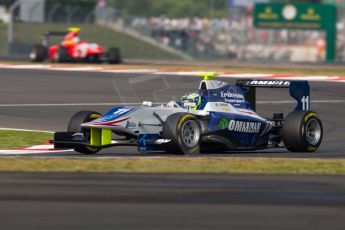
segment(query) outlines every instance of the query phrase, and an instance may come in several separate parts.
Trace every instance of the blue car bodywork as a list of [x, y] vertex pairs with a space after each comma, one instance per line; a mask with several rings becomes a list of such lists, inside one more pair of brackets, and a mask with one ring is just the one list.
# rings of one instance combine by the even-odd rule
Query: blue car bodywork
[[[165, 138], [162, 134], [165, 123], [170, 116], [177, 113], [191, 114], [199, 119], [201, 130], [201, 144], [212, 148], [219, 146], [226, 150], [245, 150], [281, 147], [281, 132], [284, 119], [283, 114], [278, 113], [273, 115], [271, 119], [266, 119], [256, 114], [256, 88], [288, 88], [290, 96], [296, 100], [295, 111], [310, 111], [310, 88], [307, 81], [269, 80], [239, 80], [234, 84], [204, 79], [200, 84], [198, 92], [202, 99], [201, 104], [197, 110], [191, 110], [178, 103], [170, 103], [166, 106], [116, 106], [98, 118], [81, 124], [82, 129], [91, 131], [87, 134], [83, 133], [59, 132], [55, 134], [54, 143], [56, 148], [74, 148], [78, 146], [91, 146], [99, 149], [114, 146], [124, 145], [137, 146], [139, 151], [149, 151], [164, 150], [165, 146], [170, 140]], [[119, 140], [109, 136], [103, 137], [103, 131], [108, 131], [126, 138]]]

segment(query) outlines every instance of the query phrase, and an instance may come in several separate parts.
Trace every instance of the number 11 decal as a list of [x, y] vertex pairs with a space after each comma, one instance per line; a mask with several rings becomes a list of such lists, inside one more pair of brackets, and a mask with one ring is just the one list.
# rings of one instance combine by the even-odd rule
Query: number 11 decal
[[303, 96], [301, 100], [302, 104], [302, 110], [304, 111], [308, 111], [310, 107], [309, 96]]

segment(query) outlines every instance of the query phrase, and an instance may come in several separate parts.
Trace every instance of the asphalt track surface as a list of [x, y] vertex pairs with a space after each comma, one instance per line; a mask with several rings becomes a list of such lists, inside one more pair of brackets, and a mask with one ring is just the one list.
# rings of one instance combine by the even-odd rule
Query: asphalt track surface
[[213, 229], [290, 229], [345, 229], [345, 184], [344, 177], [332, 176], [271, 176], [241, 175], [188, 175], [114, 174], [32, 174], [8, 173], [0, 175], [0, 219], [1, 229], [31, 229], [35, 230], [40, 229], [84, 229], [184, 229], [188, 230]]
[[[36, 173], [29, 174], [15, 173], [0, 173], [0, 229], [125, 229], [225, 229], [345, 229], [345, 181], [343, 176], [226, 175], [122, 174], [94, 174]], [[99, 103], [134, 103], [145, 100], [161, 102], [177, 99], [186, 92], [196, 90], [200, 79], [183, 76], [129, 75], [118, 75], [102, 73], [93, 73], [15, 70], [0, 70], [0, 127], [64, 131], [71, 115], [80, 110], [92, 110], [103, 112], [112, 106]], [[312, 104], [312, 109], [319, 113], [324, 123], [325, 134], [323, 143], [318, 153], [310, 154], [291, 154], [284, 150], [260, 152], [227, 154], [221, 156], [245, 156], [344, 158], [344, 94], [345, 84], [323, 83], [312, 83], [312, 99], [319, 102]], [[273, 111], [288, 112], [293, 106], [287, 93], [280, 90], [259, 90], [257, 99], [261, 102], [258, 112], [269, 117]], [[96, 159], [104, 157], [135, 156], [139, 155], [134, 148], [111, 148], [91, 157]], [[43, 156], [64, 157], [69, 158], [86, 156], [71, 152], [30, 156]], [[142, 156], [165, 156], [161, 153], [150, 153]], [[216, 153], [211, 156], [221, 155]]]
[[[0, 78], [0, 127], [57, 131], [64, 131], [71, 116], [76, 112], [82, 110], [91, 110], [101, 112], [105, 112], [117, 103], [139, 103], [143, 101], [162, 102], [179, 99], [185, 93], [197, 90], [200, 78], [188, 76], [169, 76], [146, 74], [124, 74], [63, 71], [31, 70], [12, 70], [1, 69]], [[254, 152], [224, 154], [221, 156], [252, 157], [260, 157], [264, 156], [275, 157], [298, 157], [307, 158], [311, 157], [322, 158], [344, 158], [345, 154], [343, 150], [345, 143], [344, 133], [345, 127], [344, 119], [345, 115], [345, 83], [311, 82], [311, 97], [312, 101], [311, 108], [319, 114], [323, 122], [324, 128], [324, 138], [321, 146], [317, 153], [308, 154], [302, 153], [290, 153], [284, 149], [269, 150]], [[282, 112], [286, 114], [293, 109], [294, 104], [286, 89], [259, 89], [257, 93], [258, 107], [258, 114], [267, 117], [271, 117], [273, 112]], [[74, 152], [60, 153], [56, 154], [52, 153], [38, 156], [69, 157], [112, 157], [133, 155], [142, 156], [132, 147], [119, 147], [102, 150], [99, 154], [92, 156], [84, 156]], [[147, 153], [143, 156], [157, 156], [164, 155], [163, 153]], [[234, 81], [234, 79], [224, 79], [224, 81]], [[221, 155], [217, 152], [212, 155]]]

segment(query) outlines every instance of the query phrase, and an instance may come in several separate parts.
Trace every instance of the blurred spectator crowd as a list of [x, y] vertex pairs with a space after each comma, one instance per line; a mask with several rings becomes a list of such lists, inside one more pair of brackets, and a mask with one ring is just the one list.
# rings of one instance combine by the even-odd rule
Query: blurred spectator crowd
[[[294, 46], [298, 46], [313, 47], [324, 46], [324, 32], [318, 31], [286, 30], [287, 29], [275, 30], [266, 30], [253, 28], [251, 15], [243, 13], [234, 13], [225, 18], [200, 18], [196, 17], [192, 18], [168, 18], [164, 16], [147, 18], [141, 17], [134, 17], [126, 23], [131, 28], [154, 39], [158, 42], [180, 50], [198, 58], [239, 58], [254, 57], [250, 52], [258, 52], [266, 47], [279, 46], [285, 47]], [[340, 35], [338, 45], [344, 44], [342, 48], [345, 49], [345, 39]], [[341, 27], [341, 21], [345, 26], [345, 21], [340, 20], [337, 27]], [[318, 54], [318, 58], [321, 59], [323, 54]]]

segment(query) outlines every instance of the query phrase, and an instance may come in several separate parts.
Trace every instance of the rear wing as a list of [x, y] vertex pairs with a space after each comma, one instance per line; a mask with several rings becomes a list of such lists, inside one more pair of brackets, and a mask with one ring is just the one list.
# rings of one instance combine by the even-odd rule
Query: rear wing
[[310, 87], [308, 81], [301, 81], [279, 80], [264, 80], [237, 80], [236, 85], [245, 89], [246, 90], [245, 97], [247, 101], [251, 104], [253, 110], [256, 111], [256, 88], [288, 88], [290, 96], [295, 99], [297, 103], [295, 109], [296, 110], [303, 110], [305, 111], [310, 110]]
[[70, 32], [66, 31], [46, 31], [48, 32], [44, 32], [43, 35], [43, 36], [47, 37], [54, 36], [64, 36]]
[[44, 32], [43, 35], [42, 41], [42, 45], [47, 46], [49, 46], [49, 38], [53, 36], [64, 36], [68, 34], [70, 32], [68, 31], [46, 31], [48, 32]]

